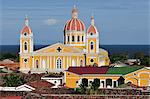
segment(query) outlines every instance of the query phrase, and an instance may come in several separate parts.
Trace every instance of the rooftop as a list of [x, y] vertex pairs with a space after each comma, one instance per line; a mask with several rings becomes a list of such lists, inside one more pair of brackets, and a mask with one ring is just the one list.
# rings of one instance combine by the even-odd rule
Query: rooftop
[[143, 66], [129, 66], [117, 67], [113, 67], [103, 66], [101, 67], [69, 67], [67, 71], [80, 75], [85, 74], [113, 74], [124, 75], [135, 71], [143, 68]]

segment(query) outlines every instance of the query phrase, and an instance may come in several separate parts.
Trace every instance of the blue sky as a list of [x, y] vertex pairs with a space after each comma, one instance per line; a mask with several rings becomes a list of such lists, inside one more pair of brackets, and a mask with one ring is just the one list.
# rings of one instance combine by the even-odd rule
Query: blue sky
[[150, 6], [149, 0], [0, 0], [0, 28], [0, 41], [1, 39], [0, 45], [15, 45], [19, 43], [20, 32], [23, 26], [24, 22], [25, 15], [27, 14], [30, 19], [30, 26], [34, 34], [34, 44], [49, 44], [63, 41], [63, 29], [65, 24], [67, 20], [71, 18], [71, 12], [73, 5], [77, 6], [79, 13], [79, 19], [85, 22], [86, 30], [90, 23], [90, 17], [93, 12], [95, 19], [95, 23], [100, 34], [100, 44], [104, 45], [127, 44], [150, 44], [149, 37], [150, 39], [149, 26], [149, 4]]

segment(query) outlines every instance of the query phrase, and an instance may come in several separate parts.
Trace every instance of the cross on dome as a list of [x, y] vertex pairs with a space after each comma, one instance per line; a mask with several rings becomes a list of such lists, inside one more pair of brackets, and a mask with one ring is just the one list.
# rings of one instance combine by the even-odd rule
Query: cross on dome
[[25, 25], [28, 26], [29, 24], [28, 16], [26, 14], [25, 19]]
[[91, 20], [91, 25], [94, 25], [94, 15], [92, 13]]
[[75, 4], [72, 10], [72, 18], [78, 18], [78, 12], [76, 7]]

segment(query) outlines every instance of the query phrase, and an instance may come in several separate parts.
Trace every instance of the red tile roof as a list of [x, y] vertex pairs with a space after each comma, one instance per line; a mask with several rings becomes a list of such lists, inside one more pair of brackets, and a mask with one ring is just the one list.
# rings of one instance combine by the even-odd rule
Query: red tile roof
[[103, 66], [101, 67], [69, 67], [67, 71], [77, 74], [81, 75], [84, 74], [106, 74], [109, 68], [108, 66]]
[[0, 97], [0, 99], [22, 99], [22, 96], [7, 96], [5, 97]]
[[27, 85], [31, 86], [35, 88], [46, 87], [53, 87], [55, 85], [51, 83], [44, 80], [38, 80], [40, 81], [35, 81], [27, 83]]

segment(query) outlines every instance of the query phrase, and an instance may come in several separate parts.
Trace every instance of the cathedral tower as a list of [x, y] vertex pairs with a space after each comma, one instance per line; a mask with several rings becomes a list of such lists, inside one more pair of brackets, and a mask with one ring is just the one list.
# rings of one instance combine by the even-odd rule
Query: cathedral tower
[[29, 20], [27, 16], [26, 15], [24, 26], [22, 30], [21, 29], [20, 38], [20, 70], [23, 71], [29, 71], [30, 70], [30, 66], [33, 64], [31, 64], [32, 58], [31, 54], [33, 53], [33, 34], [31, 28], [29, 26]]
[[72, 18], [69, 20], [67, 22], [64, 28], [64, 44], [69, 45], [67, 46], [72, 46], [81, 47], [85, 46], [85, 40], [86, 42], [85, 37], [86, 37], [85, 30], [85, 26], [83, 22], [83, 20], [82, 22], [79, 18], [78, 20], [78, 11], [76, 7], [74, 5], [74, 8], [72, 10]]
[[94, 22], [94, 18], [92, 15], [91, 20], [91, 24], [88, 29], [87, 32], [87, 43], [86, 48], [87, 46], [87, 52], [90, 53], [99, 53], [99, 34], [96, 27], [95, 26]]
[[20, 40], [20, 54], [23, 53], [32, 53], [33, 51], [33, 35], [32, 31], [29, 26], [29, 20], [27, 16], [26, 15], [24, 26], [22, 30], [21, 29]]

